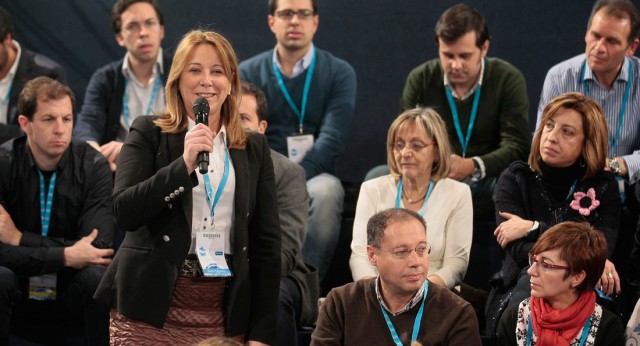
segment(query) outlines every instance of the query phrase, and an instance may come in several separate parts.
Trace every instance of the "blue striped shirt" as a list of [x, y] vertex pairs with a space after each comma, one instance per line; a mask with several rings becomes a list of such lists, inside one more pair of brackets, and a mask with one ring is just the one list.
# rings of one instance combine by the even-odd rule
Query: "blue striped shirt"
[[[596, 80], [593, 72], [585, 62], [585, 53], [560, 63], [550, 69], [545, 79], [538, 109], [536, 128], [540, 127], [540, 122], [545, 105], [558, 95], [568, 92], [580, 92], [598, 101], [604, 110], [610, 136], [615, 137], [618, 130], [620, 110], [629, 76], [629, 66], [631, 65], [633, 78], [625, 111], [617, 147], [608, 147], [608, 157], [622, 156], [628, 168], [628, 182], [635, 183], [640, 177], [640, 58], [632, 57], [626, 59], [618, 76], [614, 82], [611, 91], [600, 85]], [[582, 74], [583, 65], [585, 69], [584, 80], [589, 90], [588, 95], [583, 85]]]

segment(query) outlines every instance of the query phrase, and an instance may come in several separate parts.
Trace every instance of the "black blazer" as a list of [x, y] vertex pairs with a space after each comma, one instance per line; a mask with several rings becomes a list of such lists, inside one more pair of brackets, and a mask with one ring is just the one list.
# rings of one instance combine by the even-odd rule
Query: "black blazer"
[[[186, 130], [178, 134], [161, 133], [160, 129], [152, 122], [156, 117], [139, 117], [134, 122], [119, 157], [112, 206], [117, 224], [127, 231], [123, 242], [94, 296], [103, 302], [110, 302], [123, 316], [159, 327], [163, 326], [170, 304], [179, 269], [190, 248], [192, 212], [192, 188], [198, 184], [195, 174], [189, 175], [182, 157]], [[275, 342], [277, 301], [279, 292], [281, 242], [275, 193], [274, 172], [266, 137], [250, 133], [245, 150], [230, 149], [229, 153], [235, 170], [236, 186], [234, 199], [235, 211], [233, 238], [233, 259], [229, 265], [234, 275], [225, 292], [225, 327], [228, 335], [246, 334], [246, 338], [270, 344]]]

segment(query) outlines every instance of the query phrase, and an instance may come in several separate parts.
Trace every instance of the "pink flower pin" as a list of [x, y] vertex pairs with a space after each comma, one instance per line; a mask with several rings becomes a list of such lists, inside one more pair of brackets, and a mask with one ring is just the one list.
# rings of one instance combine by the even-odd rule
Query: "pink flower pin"
[[584, 216], [589, 216], [592, 210], [596, 209], [600, 205], [600, 201], [596, 199], [596, 195], [593, 188], [589, 188], [586, 194], [583, 192], [578, 192], [574, 193], [574, 200], [570, 202], [570, 207], [575, 210], [579, 211], [580, 214]]

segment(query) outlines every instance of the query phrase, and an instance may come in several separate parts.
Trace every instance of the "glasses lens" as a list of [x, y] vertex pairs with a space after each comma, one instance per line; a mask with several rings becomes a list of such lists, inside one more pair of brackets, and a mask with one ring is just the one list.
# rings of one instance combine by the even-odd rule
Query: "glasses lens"
[[291, 10], [282, 10], [277, 13], [277, 14], [281, 19], [288, 20], [292, 18], [295, 12]]
[[298, 13], [299, 17], [305, 19], [311, 16], [313, 12], [310, 10], [307, 9], [303, 10], [299, 10]]

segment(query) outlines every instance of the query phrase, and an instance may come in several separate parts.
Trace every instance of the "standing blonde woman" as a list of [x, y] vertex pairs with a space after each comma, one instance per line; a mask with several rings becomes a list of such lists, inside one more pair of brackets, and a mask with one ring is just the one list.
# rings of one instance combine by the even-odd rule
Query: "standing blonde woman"
[[[218, 33], [195, 30], [184, 36], [177, 48], [166, 86], [167, 112], [156, 117], [137, 117], [119, 156], [112, 205], [116, 222], [128, 233], [96, 293], [97, 299], [112, 302], [110, 331], [112, 345], [191, 344], [215, 335], [231, 336], [250, 345], [272, 344], [275, 340], [276, 309], [280, 276], [280, 234], [274, 187], [274, 172], [266, 139], [262, 135], [245, 133], [240, 124], [238, 106], [241, 95], [236, 56], [229, 42]], [[195, 123], [194, 102], [203, 97], [209, 107], [208, 125]], [[209, 152], [209, 169], [204, 175], [196, 172], [198, 152]]]

